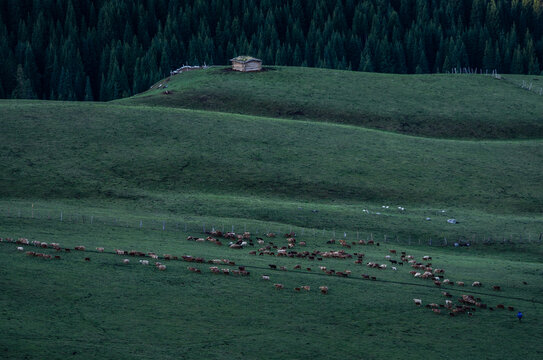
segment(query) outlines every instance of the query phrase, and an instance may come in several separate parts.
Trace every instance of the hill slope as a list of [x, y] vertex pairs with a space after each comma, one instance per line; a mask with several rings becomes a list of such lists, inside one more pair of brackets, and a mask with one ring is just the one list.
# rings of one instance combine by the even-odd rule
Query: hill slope
[[[197, 109], [285, 118], [313, 120], [340, 123], [428, 137], [483, 139], [543, 138], [543, 97], [522, 89], [511, 81], [495, 79], [489, 76], [449, 75], [398, 75], [365, 73], [308, 68], [278, 67], [257, 73], [240, 73], [219, 67], [205, 70], [191, 71], [170, 77], [155, 85], [167, 85], [170, 95], [163, 95], [164, 89], [153, 89], [132, 98], [119, 100], [123, 104], [136, 104]], [[536, 88], [543, 77], [531, 77]]]
[[[457, 235], [474, 231], [537, 231], [537, 215], [543, 211], [542, 175], [543, 151], [541, 140], [478, 142], [417, 138], [342, 125], [274, 119], [176, 109], [124, 106], [110, 104], [2, 101], [0, 107], [3, 129], [0, 139], [2, 177], [0, 181], [0, 195], [3, 199], [54, 200], [80, 199], [89, 205], [112, 201], [114, 205], [185, 214], [273, 221], [305, 227], [386, 230], [416, 235], [453, 232]], [[471, 219], [453, 230], [445, 224], [421, 224], [421, 219], [436, 213], [434, 209], [456, 209], [456, 216]], [[391, 216], [388, 220], [366, 216], [363, 210], [368, 209], [375, 213], [384, 205], [411, 207], [406, 217]]]

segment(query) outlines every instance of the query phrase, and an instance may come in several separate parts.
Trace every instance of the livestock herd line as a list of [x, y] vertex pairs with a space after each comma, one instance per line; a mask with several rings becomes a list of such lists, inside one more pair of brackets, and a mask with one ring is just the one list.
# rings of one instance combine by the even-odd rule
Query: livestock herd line
[[[294, 232], [285, 234], [286, 244], [281, 246], [274, 243], [277, 234], [271, 233], [266, 234], [267, 239], [256, 237], [256, 245], [250, 233], [236, 234], [232, 232], [223, 233], [219, 231], [206, 232], [206, 237], [187, 236], [187, 241], [194, 241], [198, 243], [212, 243], [219, 246], [223, 246], [223, 241], [227, 241], [229, 249], [259, 248], [255, 250], [250, 250], [248, 255], [301, 260], [317, 261], [320, 265], [314, 268], [326, 275], [345, 278], [354, 276], [350, 269], [338, 271], [322, 264], [329, 259], [349, 260], [356, 265], [364, 265], [369, 269], [380, 271], [397, 271], [405, 265], [411, 268], [409, 272], [415, 279], [429, 282], [440, 289], [444, 303], [429, 303], [424, 306], [436, 314], [448, 313], [451, 317], [464, 314], [472, 317], [476, 310], [505, 310], [514, 311], [514, 307], [501, 304], [490, 306], [474, 295], [462, 294], [456, 301], [452, 300], [453, 296], [450, 292], [454, 286], [464, 288], [465, 281], [454, 281], [445, 277], [445, 269], [432, 267], [432, 257], [428, 255], [422, 256], [419, 262], [414, 255], [392, 249], [388, 249], [383, 257], [384, 263], [375, 261], [365, 261], [365, 253], [353, 252], [352, 254], [346, 251], [355, 246], [380, 246], [379, 242], [361, 240], [349, 243], [345, 240], [328, 240], [327, 245], [339, 245], [344, 249], [325, 251], [316, 250], [310, 251], [299, 251], [295, 249], [307, 246], [305, 242], [296, 240]], [[235, 261], [227, 259], [207, 259], [190, 255], [175, 256], [171, 254], [164, 254], [160, 256], [153, 252], [143, 252], [135, 250], [126, 251], [121, 249], [115, 249], [112, 253], [121, 256], [120, 262], [127, 265], [131, 263], [131, 258], [137, 258], [139, 263], [144, 266], [153, 265], [159, 271], [165, 271], [167, 267], [166, 262], [173, 261], [181, 261], [192, 263], [186, 268], [193, 273], [202, 273], [201, 265], [208, 264], [211, 274], [247, 277], [251, 275], [247, 268], [263, 269], [258, 266], [237, 266]], [[61, 253], [79, 252], [86, 253], [83, 259], [86, 263], [91, 261], [90, 252], [83, 244], [73, 248], [63, 247], [56, 243], [46, 243], [35, 240], [31, 241], [25, 238], [0, 238], [0, 243], [16, 244], [16, 251], [25, 252], [27, 256], [47, 260], [61, 260]], [[313, 273], [313, 267], [296, 263], [291, 269]], [[267, 264], [270, 271], [288, 271], [288, 267], [275, 264]], [[297, 292], [309, 292], [312, 288], [308, 285], [299, 285], [292, 289]], [[377, 278], [374, 274], [362, 273], [360, 278], [376, 282]], [[322, 294], [329, 294], [329, 286], [322, 285], [318, 287]], [[260, 276], [261, 281], [270, 281], [272, 277], [269, 272]], [[412, 300], [416, 306], [422, 307], [424, 301], [418, 297]], [[277, 282], [272, 285], [277, 290], [284, 290], [285, 284]], [[473, 281], [471, 287], [483, 287], [482, 282]], [[105, 253], [105, 247], [96, 247], [95, 253]], [[495, 291], [502, 291], [500, 284], [490, 287]], [[25, 250], [25, 246], [30, 246], [39, 250]]]

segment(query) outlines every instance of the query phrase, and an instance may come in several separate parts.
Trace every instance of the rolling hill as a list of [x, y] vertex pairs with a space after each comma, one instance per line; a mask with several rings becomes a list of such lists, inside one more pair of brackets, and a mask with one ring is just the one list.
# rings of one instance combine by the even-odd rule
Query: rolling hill
[[[7, 358], [50, 359], [69, 357], [131, 359], [136, 357], [169, 359], [400, 358], [542, 358], [538, 334], [543, 313], [542, 286], [543, 179], [542, 97], [515, 84], [528, 78], [509, 76], [504, 81], [482, 76], [396, 76], [298, 68], [277, 68], [257, 74], [236, 74], [221, 68], [183, 73], [161, 83], [162, 87], [131, 98], [108, 103], [0, 100], [0, 356]], [[439, 280], [413, 277], [411, 264], [399, 257], [403, 251], [425, 270], [440, 268]], [[234, 231], [247, 232], [243, 249], [228, 247], [230, 240], [208, 230]], [[283, 233], [293, 231], [297, 241], [289, 256], [279, 256], [278, 250], [289, 245]], [[472, 295], [478, 305], [461, 303], [464, 294]], [[526, 314], [521, 323], [515, 316], [517, 310]], [[474, 280], [484, 283], [480, 289], [470, 286]], [[414, 306], [413, 299], [423, 299], [423, 307]], [[445, 307], [448, 298], [457, 310]], [[166, 264], [164, 272], [152, 263]], [[471, 246], [450, 246], [457, 241]], [[171, 95], [162, 94], [165, 83]], [[277, 237], [263, 235], [273, 230]], [[387, 266], [370, 267], [369, 262]]]
[[[119, 100], [120, 104], [139, 104], [166, 107], [176, 107], [272, 117], [320, 121], [352, 125], [426, 137], [466, 139], [522, 139], [543, 137], [543, 98], [538, 93], [525, 90], [519, 86], [521, 76], [505, 75], [499, 79], [483, 75], [403, 75], [368, 73], [307, 68], [281, 67], [268, 67], [266, 71], [255, 73], [238, 73], [223, 66], [202, 71], [188, 71], [168, 78], [154, 85], [153, 89], [131, 98]], [[535, 89], [543, 88], [543, 76], [522, 76]], [[163, 95], [164, 89], [158, 85], [166, 86], [171, 95]]]

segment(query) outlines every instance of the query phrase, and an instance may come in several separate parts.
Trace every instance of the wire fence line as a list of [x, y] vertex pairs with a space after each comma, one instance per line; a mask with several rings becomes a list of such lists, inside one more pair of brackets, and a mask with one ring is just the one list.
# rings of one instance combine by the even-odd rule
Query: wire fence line
[[173, 232], [189, 234], [201, 234], [215, 231], [240, 233], [249, 232], [256, 237], [263, 237], [270, 233], [274, 233], [278, 237], [293, 233], [301, 239], [328, 239], [345, 240], [347, 245], [353, 242], [374, 240], [374, 242], [409, 245], [449, 246], [505, 244], [543, 244], [543, 233], [509, 234], [505, 235], [471, 234], [460, 236], [447, 237], [443, 236], [429, 236], [424, 239], [420, 237], [415, 238], [408, 235], [386, 234], [364, 230], [342, 230], [310, 228], [255, 221], [240, 224], [226, 221], [211, 222], [191, 217], [175, 217], [171, 216], [155, 217], [146, 215], [124, 214], [117, 216], [109, 216], [98, 213], [88, 214], [73, 210], [66, 211], [55, 209], [39, 209], [17, 206], [0, 206], [0, 218], [5, 218], [27, 220], [46, 221], [84, 226], [107, 226], [155, 231]]

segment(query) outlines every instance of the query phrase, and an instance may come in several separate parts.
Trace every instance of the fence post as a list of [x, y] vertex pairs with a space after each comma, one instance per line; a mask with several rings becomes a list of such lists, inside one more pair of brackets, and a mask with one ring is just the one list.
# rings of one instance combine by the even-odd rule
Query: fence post
[[63, 213], [61, 210], [60, 219], [61, 223], [63, 220]]

